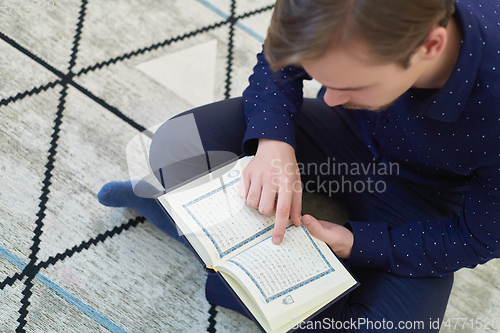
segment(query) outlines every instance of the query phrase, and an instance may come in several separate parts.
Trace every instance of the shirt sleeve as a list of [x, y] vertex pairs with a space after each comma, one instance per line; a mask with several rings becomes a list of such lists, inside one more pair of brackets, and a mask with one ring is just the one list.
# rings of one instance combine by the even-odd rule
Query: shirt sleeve
[[304, 69], [300, 67], [292, 66], [286, 67], [276, 72], [272, 71], [265, 57], [263, 51], [256, 56], [258, 61], [249, 80], [249, 85], [243, 93], [244, 107], [247, 125], [247, 130], [243, 141], [242, 148], [246, 154], [251, 155], [256, 152], [259, 138], [263, 138], [277, 140], [285, 142], [289, 144], [295, 149], [295, 127], [297, 115], [303, 103], [303, 79], [310, 79]]
[[354, 243], [348, 263], [353, 264], [380, 268], [401, 276], [417, 277], [442, 276], [452, 273], [464, 267], [472, 268], [479, 264], [483, 264], [491, 259], [500, 257], [500, 190], [500, 165], [483, 166], [476, 171], [470, 184], [460, 213], [456, 216], [441, 220], [429, 220], [412, 223], [397, 228], [389, 229], [387, 224], [383, 223], [350, 222], [354, 236]]

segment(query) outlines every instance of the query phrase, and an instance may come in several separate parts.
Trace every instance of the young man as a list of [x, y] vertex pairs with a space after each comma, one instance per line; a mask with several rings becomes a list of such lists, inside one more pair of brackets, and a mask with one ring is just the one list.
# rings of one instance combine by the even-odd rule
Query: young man
[[[474, 267], [500, 255], [500, 67], [500, 3], [496, 0], [426, 0], [412, 1], [390, 0], [278, 0], [265, 45], [243, 97], [192, 110], [205, 149], [256, 155], [244, 172], [240, 194], [248, 204], [266, 215], [276, 214], [273, 243], [280, 244], [289, 216], [296, 225], [304, 224], [311, 234], [324, 241], [343, 259], [362, 285], [307, 323], [299, 324], [298, 329], [330, 330], [333, 321], [343, 321], [342, 331], [357, 332], [384, 331], [391, 327], [426, 332], [440, 330], [434, 323], [443, 317], [453, 281], [453, 272], [464, 267]], [[300, 180], [307, 191], [323, 193], [340, 200], [347, 209], [349, 224], [342, 226], [301, 215], [302, 187], [293, 186]], [[169, 220], [149, 202], [132, 203], [123, 185], [114, 185], [101, 190], [100, 199], [104, 204], [134, 207], [163, 230], [176, 237]], [[210, 276], [206, 287], [208, 301], [242, 311], [221, 284]], [[302, 79], [313, 77], [324, 86], [320, 95], [324, 100], [302, 100]], [[160, 128], [153, 141], [152, 155], [165, 150]], [[162, 165], [152, 165], [154, 171], [161, 169]], [[326, 163], [328, 168], [317, 167]]]

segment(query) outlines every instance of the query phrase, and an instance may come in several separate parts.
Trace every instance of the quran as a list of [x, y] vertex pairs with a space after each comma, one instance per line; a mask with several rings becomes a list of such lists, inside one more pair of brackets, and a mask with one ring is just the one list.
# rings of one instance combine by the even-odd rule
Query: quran
[[286, 332], [292, 330], [296, 325], [312, 316], [357, 286], [357, 282], [335, 255], [327, 244], [315, 238], [302, 226], [296, 227], [290, 221], [281, 245], [274, 245], [271, 240], [271, 235], [274, 225], [274, 217], [266, 217], [257, 210], [246, 205], [246, 201], [237, 195], [242, 171], [252, 157], [245, 157], [230, 165], [205, 175], [158, 198], [160, 203], [174, 220], [176, 225], [198, 255], [203, 265], [221, 275], [264, 332]]

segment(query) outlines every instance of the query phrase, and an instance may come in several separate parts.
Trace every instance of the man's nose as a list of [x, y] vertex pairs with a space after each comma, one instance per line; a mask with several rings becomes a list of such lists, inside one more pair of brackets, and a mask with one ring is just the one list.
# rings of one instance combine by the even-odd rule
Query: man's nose
[[344, 91], [336, 91], [331, 89], [327, 89], [323, 98], [326, 104], [333, 107], [333, 106], [342, 105], [350, 101], [351, 97], [350, 94]]

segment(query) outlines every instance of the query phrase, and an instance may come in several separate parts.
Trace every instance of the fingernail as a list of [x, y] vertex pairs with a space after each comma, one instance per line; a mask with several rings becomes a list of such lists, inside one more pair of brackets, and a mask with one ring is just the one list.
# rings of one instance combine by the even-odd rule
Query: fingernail
[[307, 216], [306, 217], [302, 217], [302, 219], [301, 220], [304, 225], [307, 225], [312, 221], [311, 217]]
[[281, 241], [282, 240], [278, 237], [276, 236], [272, 238], [272, 242], [276, 245], [279, 245]]

